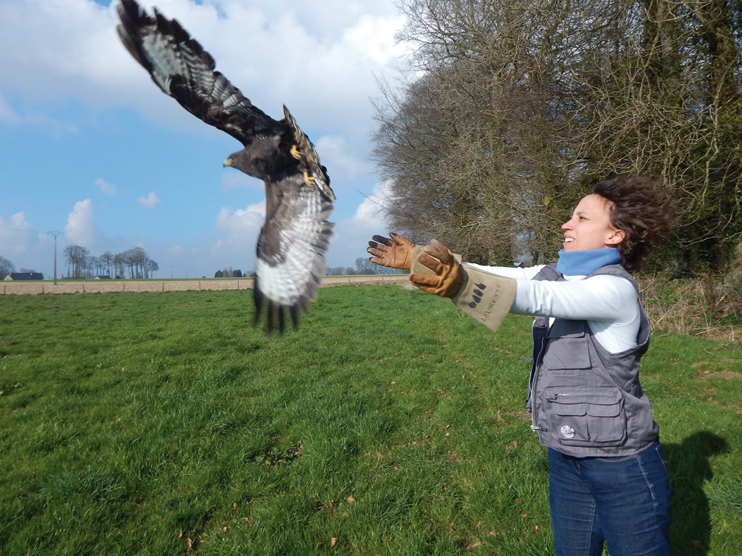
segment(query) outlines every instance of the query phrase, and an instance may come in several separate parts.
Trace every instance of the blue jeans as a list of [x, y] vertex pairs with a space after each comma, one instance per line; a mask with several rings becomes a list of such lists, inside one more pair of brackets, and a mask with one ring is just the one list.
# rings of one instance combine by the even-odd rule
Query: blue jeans
[[604, 540], [611, 556], [665, 556], [671, 554], [668, 538], [670, 519], [670, 486], [660, 442], [656, 442], [633, 456], [602, 458], [579, 458], [568, 456], [550, 448], [548, 454], [550, 465], [550, 512], [557, 556], [601, 556]]

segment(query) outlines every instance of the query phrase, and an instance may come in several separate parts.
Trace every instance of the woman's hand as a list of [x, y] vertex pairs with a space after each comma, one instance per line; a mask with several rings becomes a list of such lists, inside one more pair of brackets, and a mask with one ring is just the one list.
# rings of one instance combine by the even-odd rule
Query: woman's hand
[[433, 239], [423, 248], [423, 252], [417, 258], [416, 262], [431, 270], [435, 274], [415, 273], [411, 274], [410, 281], [421, 290], [443, 297], [454, 299], [461, 289], [464, 279], [464, 273], [461, 265], [455, 258], [452, 252], [437, 239]]
[[411, 267], [415, 245], [405, 237], [390, 232], [391, 239], [378, 235], [374, 235], [366, 251], [373, 256], [369, 260], [376, 264], [394, 268], [409, 270]]

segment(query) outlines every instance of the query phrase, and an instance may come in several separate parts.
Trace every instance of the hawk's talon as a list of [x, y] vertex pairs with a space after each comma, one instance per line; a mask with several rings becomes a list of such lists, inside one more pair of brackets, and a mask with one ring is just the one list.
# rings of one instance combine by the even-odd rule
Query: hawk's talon
[[294, 158], [298, 160], [302, 158], [302, 156], [298, 148], [298, 145], [292, 145], [291, 150], [290, 148], [290, 153]]
[[314, 176], [310, 176], [308, 172], [304, 171], [303, 173], [305, 185], [310, 187], [314, 186], [316, 179]]

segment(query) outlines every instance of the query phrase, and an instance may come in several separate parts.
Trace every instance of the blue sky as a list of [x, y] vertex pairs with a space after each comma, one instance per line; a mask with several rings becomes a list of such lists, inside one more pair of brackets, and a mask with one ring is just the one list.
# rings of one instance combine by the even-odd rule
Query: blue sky
[[[246, 271], [254, 268], [254, 250], [264, 211], [264, 184], [221, 165], [224, 159], [242, 146], [229, 136], [200, 122], [159, 90], [121, 45], [115, 33], [115, 2], [101, 0], [0, 0], [0, 201], [0, 254], [20, 268], [39, 271], [51, 279], [53, 271], [53, 238], [46, 232], [63, 231], [58, 240], [58, 275], [66, 270], [62, 255], [65, 245], [83, 245], [95, 256], [141, 246], [161, 267], [155, 277], [209, 277], [226, 265]], [[380, 96], [378, 78], [394, 79], [404, 59], [404, 48], [393, 40], [404, 19], [390, 0], [161, 0], [141, 2], [150, 11], [153, 4], [168, 17], [175, 17], [215, 57], [218, 68], [259, 108], [278, 119], [285, 103], [314, 143], [329, 172], [338, 201], [331, 219], [336, 223], [336, 234], [327, 257], [329, 266], [354, 266], [356, 258], [364, 256], [369, 235], [387, 231], [377, 206], [385, 201], [385, 189], [370, 158], [374, 130], [372, 99]]]

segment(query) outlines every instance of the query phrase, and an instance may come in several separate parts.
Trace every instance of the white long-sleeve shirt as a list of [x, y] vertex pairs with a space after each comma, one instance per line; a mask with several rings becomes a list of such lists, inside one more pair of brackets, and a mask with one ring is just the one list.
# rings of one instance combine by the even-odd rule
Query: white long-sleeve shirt
[[565, 282], [533, 280], [534, 276], [542, 269], [543, 265], [525, 268], [495, 267], [464, 263], [483, 272], [515, 279], [517, 286], [516, 295], [510, 313], [548, 317], [573, 320], [586, 320], [597, 342], [610, 353], [618, 353], [636, 346], [640, 323], [640, 302], [633, 285], [627, 280], [618, 276], [600, 275], [588, 278], [583, 275], [565, 275]]

